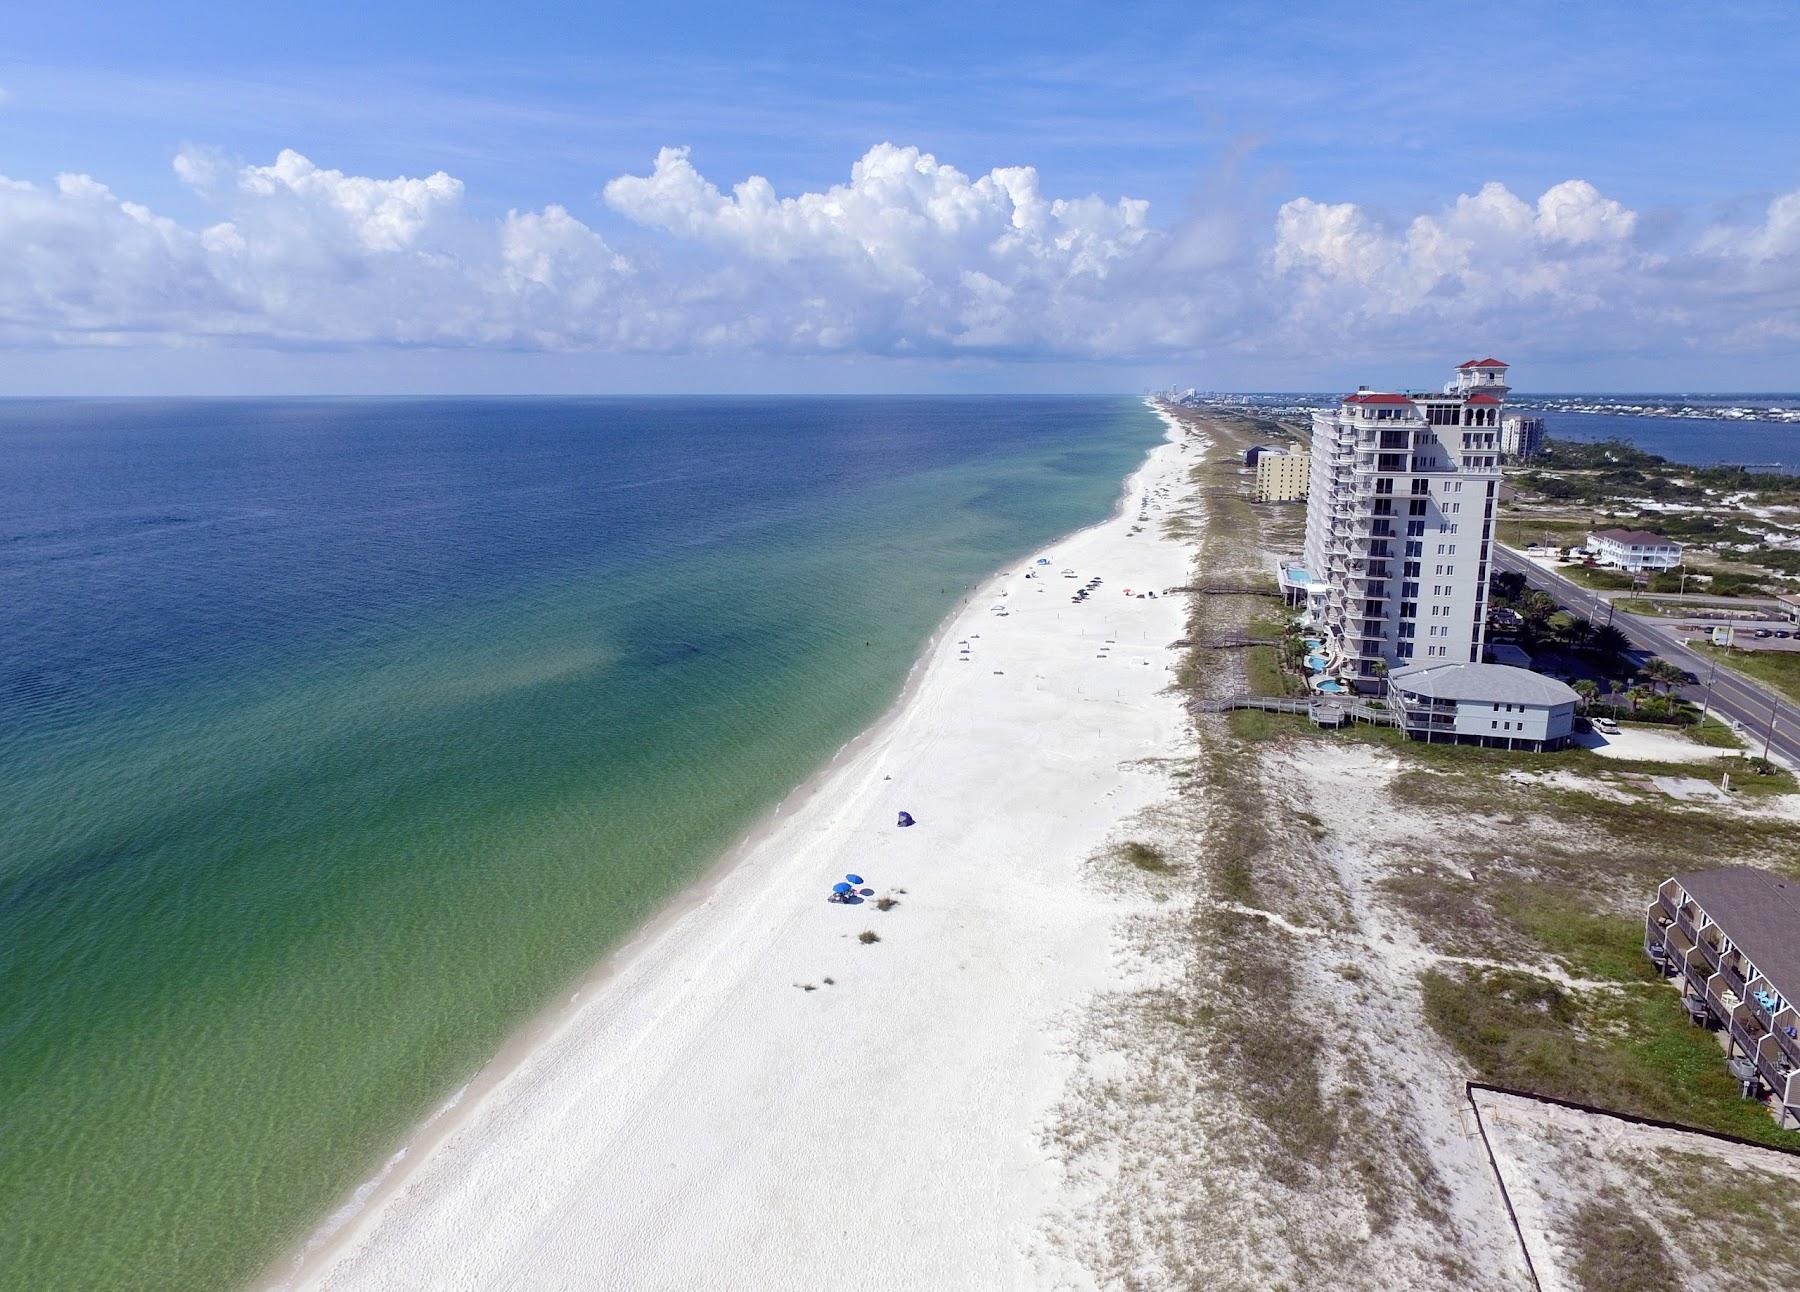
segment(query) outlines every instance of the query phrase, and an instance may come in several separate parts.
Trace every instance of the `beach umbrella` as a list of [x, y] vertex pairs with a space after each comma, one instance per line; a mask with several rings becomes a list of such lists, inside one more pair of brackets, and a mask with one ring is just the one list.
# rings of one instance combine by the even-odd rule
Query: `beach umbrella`
[[854, 885], [861, 885], [864, 881], [862, 876], [855, 874], [847, 874], [845, 877], [849, 884]]
[[845, 894], [852, 891], [852, 884], [841, 882], [833, 885], [832, 890], [835, 893]]
[[898, 812], [898, 819], [897, 823], [899, 827], [908, 827], [914, 825], [915, 821], [911, 814], [905, 811]]

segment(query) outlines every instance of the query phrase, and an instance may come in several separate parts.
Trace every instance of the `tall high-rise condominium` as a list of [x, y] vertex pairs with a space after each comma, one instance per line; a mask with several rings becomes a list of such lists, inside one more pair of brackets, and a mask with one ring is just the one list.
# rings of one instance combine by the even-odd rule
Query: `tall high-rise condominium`
[[1426, 661], [1481, 661], [1499, 478], [1501, 417], [1507, 392], [1507, 365], [1490, 358], [1463, 362], [1440, 394], [1381, 392], [1361, 388], [1332, 409], [1315, 412], [1304, 563], [1315, 579], [1308, 604], [1346, 678], [1360, 689], [1375, 690], [1388, 668]]

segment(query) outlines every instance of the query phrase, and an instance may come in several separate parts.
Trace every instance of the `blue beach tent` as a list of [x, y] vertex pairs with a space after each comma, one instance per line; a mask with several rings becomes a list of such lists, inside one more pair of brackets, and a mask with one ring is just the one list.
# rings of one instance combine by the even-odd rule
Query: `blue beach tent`
[[909, 827], [915, 824], [915, 821], [911, 814], [905, 811], [898, 812], [898, 819], [897, 823], [900, 828]]

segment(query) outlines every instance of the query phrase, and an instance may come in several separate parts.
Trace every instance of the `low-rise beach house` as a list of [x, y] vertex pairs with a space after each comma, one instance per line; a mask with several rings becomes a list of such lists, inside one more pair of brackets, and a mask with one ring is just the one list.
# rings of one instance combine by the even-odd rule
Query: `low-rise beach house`
[[1492, 358], [1461, 363], [1442, 394], [1359, 391], [1314, 414], [1304, 567], [1311, 575], [1307, 606], [1339, 670], [1359, 691], [1378, 691], [1384, 672], [1416, 662], [1479, 662], [1482, 656], [1488, 578], [1500, 460], [1499, 439], [1508, 366]]
[[1647, 910], [1644, 938], [1645, 952], [1682, 990], [1691, 1018], [1723, 1034], [1729, 1066], [1748, 1094], [1764, 1095], [1783, 1127], [1800, 1127], [1800, 1012], [1793, 1003], [1800, 998], [1800, 882], [1748, 865], [1674, 875], [1662, 883]]
[[1564, 747], [1570, 740], [1579, 696], [1569, 685], [1523, 668], [1497, 663], [1445, 662], [1417, 664], [1391, 671], [1388, 678], [1390, 704], [1403, 731], [1413, 739], [1540, 751]]
[[1648, 531], [1611, 528], [1592, 532], [1588, 535], [1587, 546], [1600, 564], [1632, 572], [1669, 570], [1682, 564], [1682, 546], [1674, 540]]

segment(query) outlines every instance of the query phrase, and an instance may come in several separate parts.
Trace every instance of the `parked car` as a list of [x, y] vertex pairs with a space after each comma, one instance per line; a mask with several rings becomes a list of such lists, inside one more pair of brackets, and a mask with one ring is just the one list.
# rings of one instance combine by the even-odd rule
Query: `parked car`
[[1774, 635], [1772, 630], [1764, 628], [1754, 630], [1754, 637], [1758, 639], [1767, 639]]
[[1784, 630], [1775, 630], [1773, 636], [1777, 639], [1785, 640], [1790, 639], [1793, 635], [1790, 631]]
[[1616, 721], [1607, 717], [1599, 717], [1592, 720], [1592, 724], [1594, 729], [1604, 735], [1612, 736], [1620, 734], [1620, 729]]

